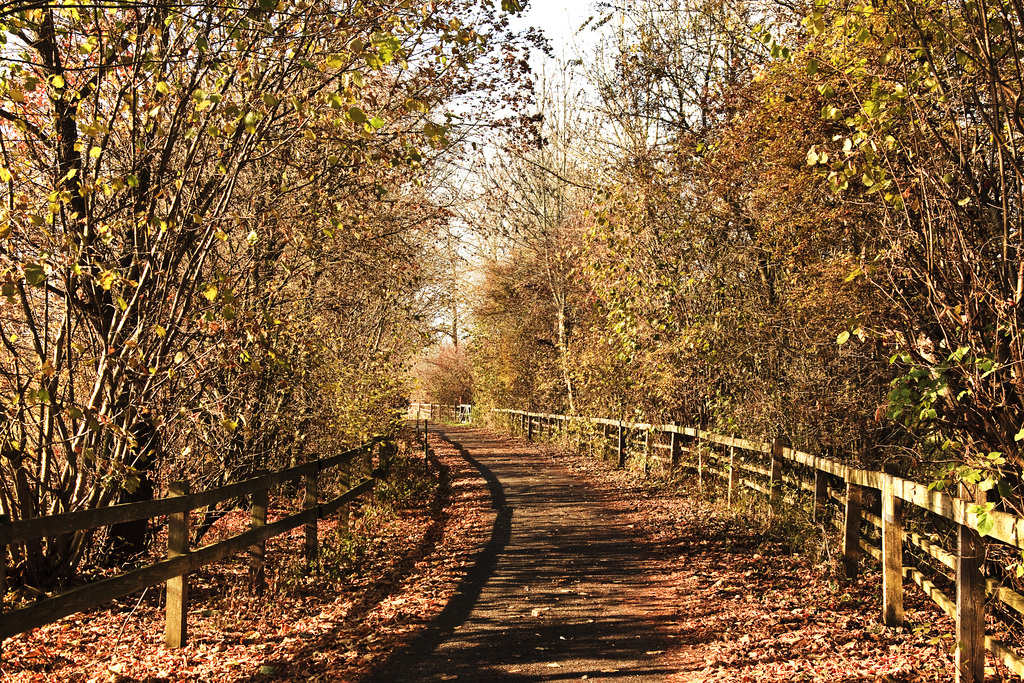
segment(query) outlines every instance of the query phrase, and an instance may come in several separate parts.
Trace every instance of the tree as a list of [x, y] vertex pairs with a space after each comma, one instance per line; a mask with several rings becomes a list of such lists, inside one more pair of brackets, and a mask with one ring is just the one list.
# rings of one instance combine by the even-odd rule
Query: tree
[[[412, 267], [443, 218], [435, 203], [416, 188], [432, 162], [448, 148], [449, 127], [439, 105], [480, 87], [462, 76], [471, 63], [492, 53], [486, 34], [502, 24], [493, 11], [471, 12], [468, 2], [436, 2], [425, 12], [400, 3], [252, 2], [133, 3], [113, 0], [85, 7], [54, 3], [10, 2], [0, 10], [0, 37], [5, 43], [0, 81], [0, 179], [4, 184], [0, 234], [0, 336], [6, 353], [0, 359], [0, 510], [16, 519], [107, 505], [186, 473], [210, 478], [235, 476], [309, 448], [305, 436], [323, 430], [350, 440], [372, 425], [337, 429], [347, 405], [376, 396], [384, 406], [397, 388], [386, 377], [411, 349], [407, 337], [416, 315], [404, 301], [423, 283]], [[82, 533], [15, 550], [15, 579], [47, 587], [69, 578], [91, 542], [90, 534]], [[354, 398], [339, 377], [356, 368], [378, 388]], [[111, 545], [115, 556], [137, 551], [137, 538]], [[489, 97], [515, 96], [513, 75]], [[385, 421], [394, 418], [385, 410], [362, 412]], [[471, 14], [483, 22], [475, 27], [457, 19]]]
[[[584, 212], [597, 190], [587, 172], [593, 168], [583, 149], [593, 134], [583, 112], [574, 106], [580, 95], [570, 70], [565, 69], [560, 84], [543, 86], [544, 96], [535, 117], [540, 144], [534, 145], [506, 139], [500, 154], [493, 155], [487, 163], [482, 179], [484, 186], [480, 201], [482, 207], [473, 226], [488, 244], [492, 259], [484, 265], [485, 286], [475, 313], [478, 359], [485, 364], [499, 360], [483, 347], [504, 342], [495, 337], [522, 334], [511, 317], [527, 311], [516, 311], [517, 305], [530, 307], [529, 314], [547, 322], [525, 343], [549, 346], [559, 369], [561, 388], [543, 406], [551, 409], [563, 403], [571, 414], [577, 413], [573, 351], [573, 331], [579, 322], [579, 288], [576, 283], [577, 249], [588, 221]], [[492, 367], [485, 372], [490, 376], [514, 371]], [[520, 395], [514, 399], [533, 401], [533, 396]]]

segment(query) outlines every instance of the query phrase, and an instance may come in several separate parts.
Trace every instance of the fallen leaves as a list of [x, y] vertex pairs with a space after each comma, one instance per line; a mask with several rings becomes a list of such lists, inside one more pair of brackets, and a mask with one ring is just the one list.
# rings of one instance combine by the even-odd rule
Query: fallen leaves
[[[304, 575], [301, 562], [303, 538], [301, 529], [268, 542], [267, 595], [261, 599], [248, 593], [248, 558], [239, 556], [192, 574], [188, 646], [177, 651], [163, 648], [162, 589], [149, 589], [143, 597], [126, 598], [101, 609], [79, 614], [5, 641], [0, 668], [0, 680], [21, 683], [54, 680], [103, 683], [191, 681], [358, 681], [397, 648], [423, 629], [448, 601], [489, 529], [491, 514], [486, 485], [454, 449], [432, 437], [436, 459], [428, 480], [443, 484], [425, 486], [412, 480], [422, 476], [421, 457], [403, 474], [411, 490], [434, 494], [410, 498], [409, 505], [383, 511], [367, 507], [353, 514], [352, 537], [337, 536], [337, 520], [321, 520], [319, 530], [323, 559], [316, 574]], [[209, 533], [206, 542], [244, 530], [249, 518], [239, 511], [225, 516]]]
[[[627, 470], [615, 470], [595, 459], [580, 456], [544, 445], [545, 452], [602, 491], [626, 515], [626, 527], [636, 530], [637, 541], [658, 549], [664, 561], [649, 569], [653, 590], [650, 599], [670, 620], [664, 636], [676, 645], [661, 656], [664, 667], [676, 671], [666, 679], [672, 683], [720, 681], [737, 683], [807, 681], [822, 683], [882, 682], [917, 683], [957, 680], [952, 655], [954, 623], [912, 583], [905, 584], [906, 628], [888, 628], [881, 623], [881, 575], [869, 562], [857, 582], [836, 581], [831, 564], [801, 554], [775, 534], [758, 532], [745, 523], [744, 517], [700, 493], [694, 481], [689, 488], [669, 486]], [[985, 681], [1015, 680], [990, 658]]]

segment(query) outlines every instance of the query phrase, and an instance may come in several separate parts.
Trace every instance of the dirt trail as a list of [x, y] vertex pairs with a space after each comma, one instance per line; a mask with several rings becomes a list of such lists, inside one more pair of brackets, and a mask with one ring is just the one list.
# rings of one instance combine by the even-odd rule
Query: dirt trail
[[[712, 480], [665, 487], [623, 470], [610, 470], [599, 461], [503, 437], [483, 429], [443, 428], [439, 430], [486, 479], [494, 509], [490, 538], [449, 603], [421, 637], [384, 664], [370, 680], [376, 683], [443, 681], [663, 681], [667, 683], [816, 681], [823, 683], [952, 681], [951, 621], [910, 582], [905, 585], [906, 628], [888, 628], [880, 623], [879, 572], [868, 561], [861, 578], [852, 583], [834, 579], [827, 559], [792, 541], [792, 530], [771, 522], [763, 500], [753, 496], [734, 510], [715, 502], [714, 494], [689, 495], [690, 488], [715, 488]], [[986, 683], [1005, 680], [999, 667], [989, 668]]]
[[531, 447], [513, 445], [482, 429], [452, 431], [445, 435], [488, 482], [495, 513], [491, 538], [455, 597], [426, 635], [376, 673], [373, 681], [563, 681], [567, 680], [662, 681], [670, 672], [657, 661], [665, 646], [663, 631], [666, 610], [648, 597], [654, 592], [646, 576], [656, 560], [644, 546], [634, 543], [635, 535], [620, 511], [606, 504], [603, 495]]

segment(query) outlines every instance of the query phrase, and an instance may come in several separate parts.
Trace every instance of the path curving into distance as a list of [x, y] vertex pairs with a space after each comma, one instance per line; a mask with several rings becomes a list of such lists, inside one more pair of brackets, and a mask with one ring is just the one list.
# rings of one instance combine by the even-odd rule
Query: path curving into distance
[[430, 426], [459, 449], [461, 456], [478, 469], [488, 485], [495, 514], [491, 537], [455, 595], [424, 636], [382, 666], [370, 680], [379, 683], [443, 681], [661, 681], [671, 672], [657, 661], [665, 647], [660, 629], [667, 611], [657, 602], [646, 575], [657, 559], [632, 539], [634, 535], [623, 518], [584, 482], [542, 454], [483, 429], [452, 429]]

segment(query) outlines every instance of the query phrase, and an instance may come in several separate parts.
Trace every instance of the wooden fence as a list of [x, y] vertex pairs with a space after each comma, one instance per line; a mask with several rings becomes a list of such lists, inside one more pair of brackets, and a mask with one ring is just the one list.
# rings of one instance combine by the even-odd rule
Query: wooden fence
[[467, 423], [471, 421], [472, 405], [466, 404], [449, 405], [424, 403], [411, 403], [408, 410], [408, 418], [418, 421], [423, 420], [435, 421], [442, 420], [449, 420], [453, 422]]
[[[986, 649], [1017, 675], [1024, 675], [1024, 660], [1004, 643], [985, 634], [986, 603], [995, 604], [1018, 620], [1024, 620], [1024, 595], [983, 576], [987, 547], [978, 531], [980, 519], [990, 540], [1018, 552], [1024, 548], [1024, 518], [984, 507], [985, 493], [962, 485], [958, 497], [932, 489], [925, 485], [881, 472], [854, 468], [836, 461], [791, 449], [782, 438], [769, 443], [732, 437], [684, 426], [645, 424], [598, 418], [573, 417], [502, 409], [494, 412], [506, 415], [511, 429], [531, 439], [567, 432], [572, 424], [577, 435], [589, 432], [594, 436], [594, 447], [623, 466], [632, 450], [674, 468], [691, 467], [701, 476], [718, 476], [726, 481], [730, 500], [740, 485], [768, 495], [774, 504], [803, 490], [813, 495], [813, 514], [816, 521], [824, 520], [827, 505], [834, 500], [842, 506], [843, 556], [846, 577], [855, 579], [861, 550], [881, 561], [883, 583], [882, 608], [885, 625], [895, 626], [903, 624], [903, 578], [912, 579], [936, 604], [956, 621], [956, 661], [961, 680], [983, 682]], [[956, 547], [948, 550], [924, 534], [904, 527], [905, 503], [955, 529]], [[954, 572], [955, 599], [949, 597], [915, 565], [904, 566], [905, 548]], [[862, 524], [877, 530], [878, 546], [862, 530]], [[874, 514], [863, 504], [870, 496], [879, 514]]]
[[[247, 550], [250, 554], [250, 570], [253, 589], [262, 594], [265, 581], [265, 544], [268, 539], [305, 525], [305, 560], [311, 564], [318, 556], [317, 521], [342, 511], [344, 520], [348, 503], [373, 490], [376, 482], [384, 474], [395, 443], [388, 437], [375, 437], [363, 445], [336, 455], [202, 492], [192, 493], [186, 481], [174, 482], [165, 498], [50, 516], [13, 521], [0, 515], [0, 596], [6, 592], [5, 566], [8, 545], [29, 543], [39, 539], [144, 519], [167, 516], [167, 558], [141, 568], [87, 584], [0, 615], [0, 641], [82, 611], [161, 583], [166, 583], [166, 610], [165, 643], [170, 648], [183, 647], [187, 643], [188, 575], [202, 567]], [[189, 547], [190, 511], [245, 496], [250, 500], [250, 529], [238, 535], [195, 549]], [[269, 487], [301, 479], [305, 489], [304, 510], [267, 524]], [[349, 486], [350, 463], [361, 456], [370, 476], [330, 501], [320, 502], [318, 481], [322, 472], [342, 465], [341, 481]], [[378, 454], [376, 468], [373, 462], [374, 451]]]

